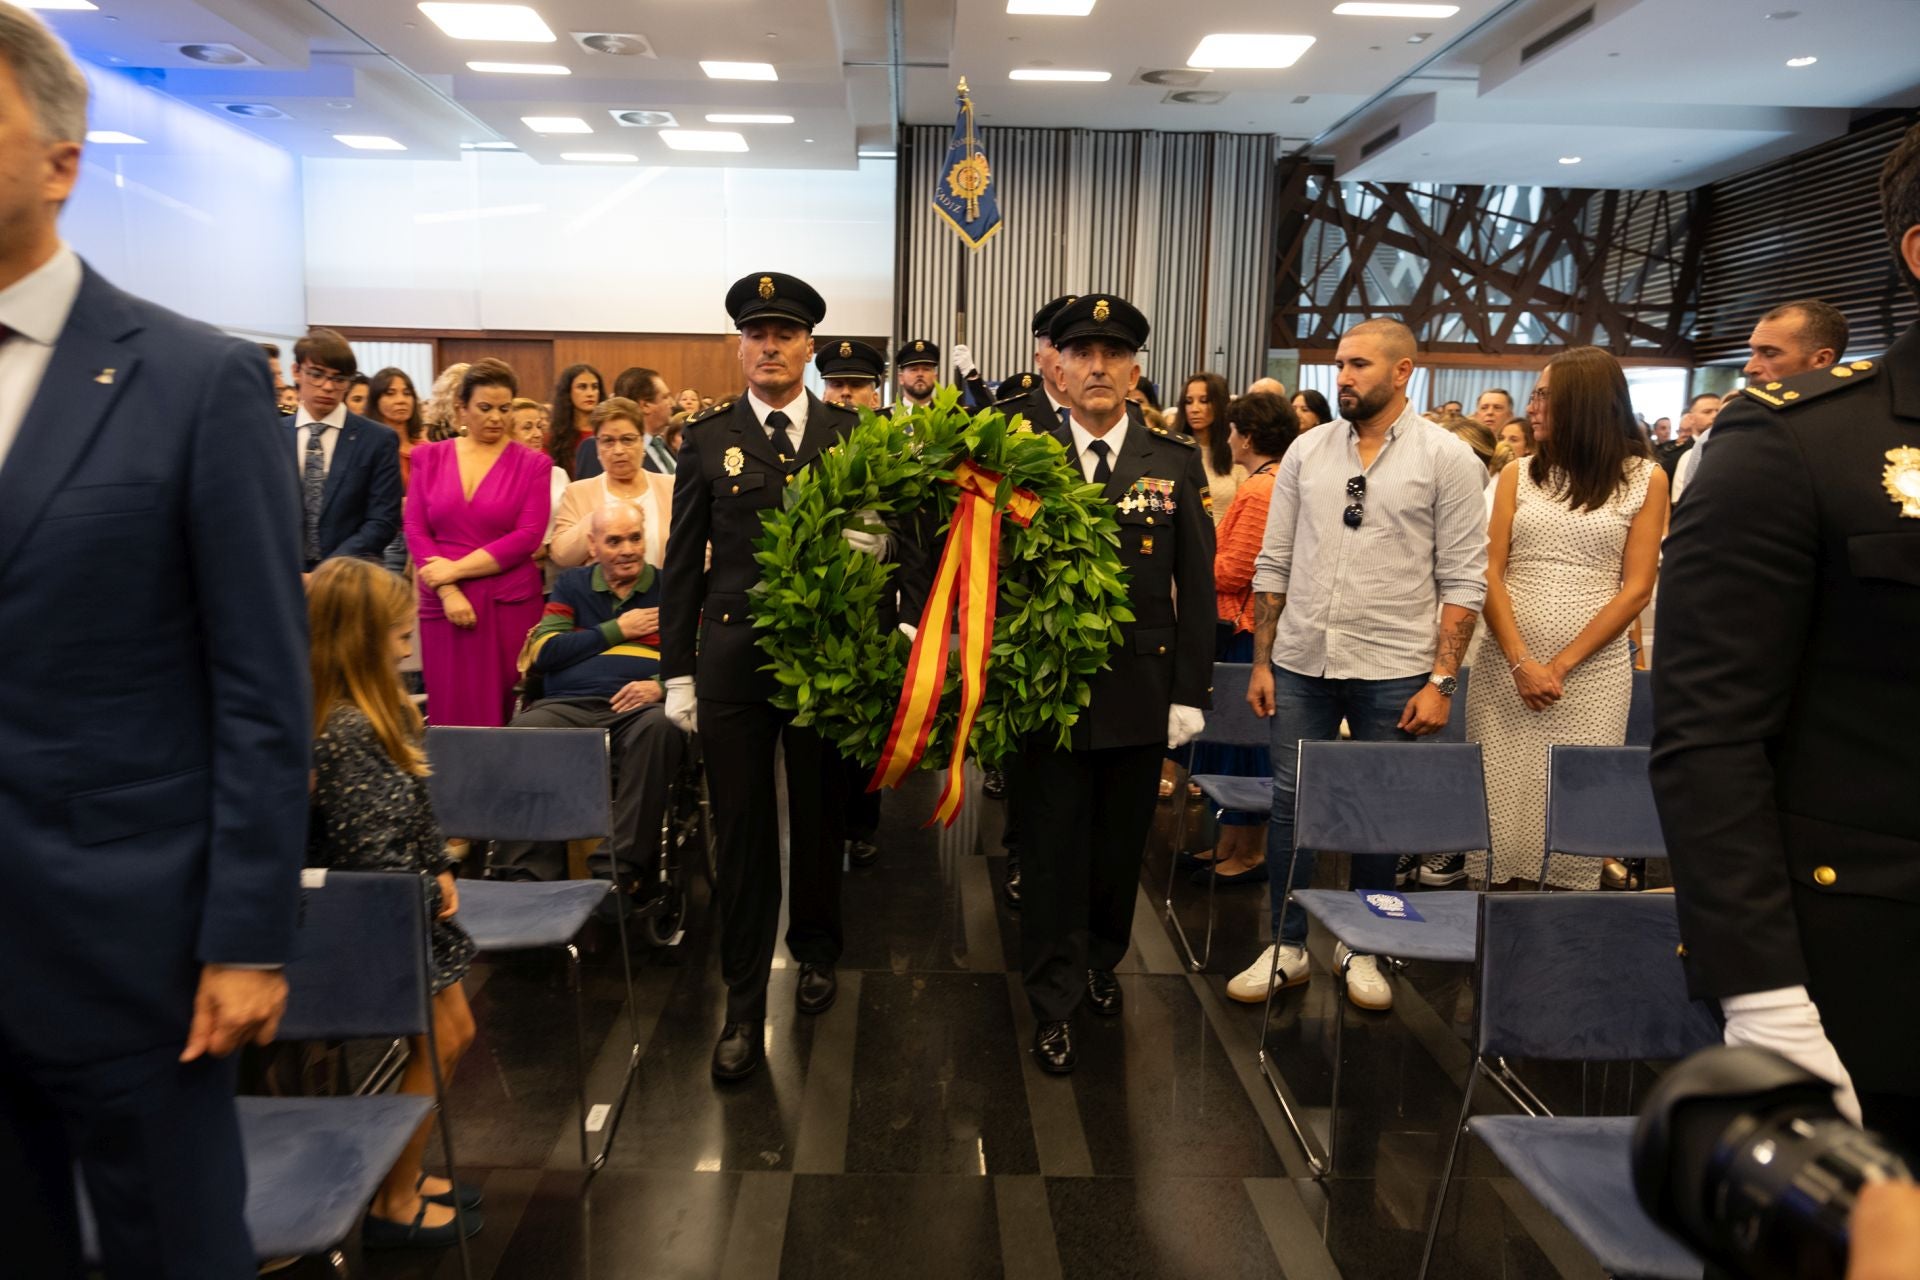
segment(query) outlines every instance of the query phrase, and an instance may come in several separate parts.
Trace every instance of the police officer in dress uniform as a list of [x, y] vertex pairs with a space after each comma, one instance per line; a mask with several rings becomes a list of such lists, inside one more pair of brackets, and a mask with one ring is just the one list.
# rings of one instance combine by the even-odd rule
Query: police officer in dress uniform
[[[676, 472], [671, 531], [663, 572], [662, 665], [670, 721], [701, 736], [716, 824], [723, 976], [728, 988], [725, 1024], [711, 1060], [714, 1077], [728, 1081], [748, 1076], [763, 1062], [766, 991], [781, 897], [774, 761], [776, 743], [784, 743], [790, 845], [789, 951], [800, 964], [797, 1005], [803, 1013], [824, 1012], [837, 994], [834, 966], [842, 950], [840, 891], [844, 762], [830, 746], [770, 703], [775, 689], [751, 623], [748, 591], [760, 578], [753, 547], [762, 530], [761, 512], [780, 504], [785, 483], [857, 424], [857, 414], [811, 395], [801, 381], [826, 304], [812, 287], [792, 276], [768, 272], [745, 276], [727, 292], [726, 308], [740, 332], [739, 353], [748, 388], [688, 418]], [[882, 539], [850, 528], [844, 535], [859, 551], [881, 553]]]
[[[824, 382], [824, 398], [828, 403], [851, 409], [881, 411], [880, 386], [885, 376], [885, 356], [869, 344], [853, 339], [828, 339], [817, 343], [815, 362]], [[848, 863], [858, 868], [876, 863], [880, 852], [874, 841], [880, 818], [881, 792], [867, 790], [868, 773], [850, 762], [845, 772], [844, 830]], [[898, 612], [892, 599], [882, 598], [880, 624], [883, 630], [892, 630], [898, 623]]]
[[1121, 642], [1091, 684], [1091, 699], [1071, 731], [1071, 748], [1058, 750], [1050, 733], [1029, 740], [1019, 757], [1014, 795], [1025, 845], [1021, 963], [1026, 990], [1038, 1023], [1034, 1052], [1042, 1070], [1063, 1075], [1076, 1067], [1071, 1020], [1083, 999], [1100, 1015], [1118, 1015], [1123, 998], [1113, 970], [1128, 948], [1142, 856], [1156, 800], [1161, 757], [1199, 732], [1212, 694], [1214, 533], [1206, 478], [1193, 441], [1131, 420], [1124, 397], [1138, 374], [1136, 356], [1150, 329], [1141, 312], [1112, 294], [1088, 294], [1059, 309], [1050, 321], [1050, 339], [1061, 355], [1061, 383], [1072, 405], [1071, 421], [1052, 428], [1074, 466], [1115, 505], [1134, 621], [1123, 625]]
[[899, 394], [896, 411], [904, 412], [930, 404], [938, 384], [940, 349], [936, 343], [922, 339], [914, 339], [903, 343], [895, 354], [894, 365]]
[[[1913, 328], [1877, 361], [1858, 360], [1750, 386], [1721, 412], [1665, 545], [1658, 651], [1653, 667], [1656, 720], [1651, 771], [1676, 883], [1684, 963], [1694, 995], [1721, 1001], [1730, 1042], [1767, 1046], [1843, 1086], [1849, 1075], [1866, 1123], [1920, 1153], [1920, 1045], [1904, 990], [1920, 950], [1920, 715], [1920, 328]], [[1920, 292], [1920, 126], [1891, 155], [1881, 178], [1887, 223], [1904, 278]]]

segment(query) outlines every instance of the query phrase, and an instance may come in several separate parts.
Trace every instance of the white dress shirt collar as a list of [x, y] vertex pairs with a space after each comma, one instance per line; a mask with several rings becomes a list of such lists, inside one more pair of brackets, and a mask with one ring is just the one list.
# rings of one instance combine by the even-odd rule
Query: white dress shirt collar
[[81, 286], [83, 273], [80, 259], [62, 241], [48, 260], [0, 292], [0, 325], [13, 333], [48, 347], [54, 344], [65, 325]]
[[1129, 416], [1123, 412], [1118, 422], [1102, 436], [1096, 437], [1075, 418], [1070, 418], [1069, 426], [1083, 474], [1090, 483], [1098, 460], [1088, 448], [1092, 441], [1100, 438], [1108, 447], [1107, 461], [1110, 469], [1116, 468], [1130, 424]]
[[760, 425], [765, 429], [768, 416], [777, 411], [785, 413], [790, 421], [790, 441], [797, 449], [799, 441], [803, 438], [808, 417], [810, 398], [803, 388], [795, 399], [778, 410], [760, 398], [750, 389], [748, 393], [748, 401], [751, 409]]
[[343, 427], [348, 413], [344, 401], [325, 417], [316, 419], [302, 403], [296, 410], [296, 429], [303, 429], [318, 421], [321, 425], [323, 430]]

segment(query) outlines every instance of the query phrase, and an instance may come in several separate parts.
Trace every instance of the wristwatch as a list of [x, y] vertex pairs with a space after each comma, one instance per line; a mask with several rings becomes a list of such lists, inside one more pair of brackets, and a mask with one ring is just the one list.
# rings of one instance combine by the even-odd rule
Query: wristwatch
[[1457, 677], [1453, 675], [1435, 675], [1430, 676], [1429, 682], [1442, 696], [1450, 698], [1455, 695], [1458, 685]]

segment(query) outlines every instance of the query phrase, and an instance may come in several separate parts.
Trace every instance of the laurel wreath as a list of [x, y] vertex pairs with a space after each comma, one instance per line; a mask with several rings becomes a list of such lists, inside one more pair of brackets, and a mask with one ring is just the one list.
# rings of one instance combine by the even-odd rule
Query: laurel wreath
[[[970, 754], [985, 768], [1004, 762], [1031, 735], [1051, 733], [1062, 748], [1090, 695], [1090, 677], [1105, 666], [1131, 614], [1113, 509], [1070, 463], [1058, 439], [994, 410], [968, 414], [955, 388], [938, 391], [932, 403], [898, 419], [863, 410], [860, 425], [787, 485], [782, 507], [769, 513], [755, 552], [763, 574], [751, 593], [761, 648], [779, 685], [773, 701], [870, 768], [883, 752], [900, 694], [910, 643], [898, 629], [880, 629], [880, 601], [894, 591], [897, 566], [854, 551], [841, 534], [863, 510], [934, 534], [930, 554], [936, 565], [958, 492], [950, 479], [965, 460], [1003, 477], [995, 499], [1001, 508], [1015, 487], [1034, 493], [1043, 505], [1028, 527], [1002, 520], [998, 602], [984, 700], [970, 740]], [[945, 768], [956, 724], [959, 680], [955, 653], [921, 768]]]

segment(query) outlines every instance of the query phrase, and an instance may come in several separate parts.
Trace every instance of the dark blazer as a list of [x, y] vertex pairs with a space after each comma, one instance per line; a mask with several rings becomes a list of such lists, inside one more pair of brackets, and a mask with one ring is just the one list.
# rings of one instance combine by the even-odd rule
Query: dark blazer
[[[780, 504], [786, 481], [859, 423], [857, 412], [825, 403], [808, 391], [807, 425], [797, 456], [776, 447], [754, 415], [745, 392], [687, 420], [676, 473], [670, 534], [663, 571], [662, 678], [695, 675], [699, 698], [742, 703], [770, 701], [777, 686], [759, 649], [747, 593], [761, 578], [753, 547], [762, 530], [761, 513]], [[705, 562], [708, 542], [713, 543], [710, 568]]]
[[1857, 1086], [1864, 1091], [1920, 1093], [1909, 1021], [1887, 1003], [1890, 986], [1920, 958], [1920, 808], [1912, 793], [1920, 772], [1920, 519], [1906, 517], [1885, 486], [1889, 450], [1920, 447], [1920, 329], [1910, 330], [1880, 361], [1838, 366], [1752, 389], [1724, 409], [1665, 545], [1654, 684], [1655, 723], [1651, 772], [1676, 884], [1685, 966], [1695, 996], [1716, 998], [1806, 983]]
[[300, 500], [283, 441], [272, 436], [274, 393], [258, 348], [119, 291], [90, 269], [0, 476], [0, 633], [9, 637], [9, 659], [0, 666], [0, 861], [0, 974], [0, 1026], [44, 1060], [82, 1062], [184, 1044], [202, 963], [283, 963], [293, 934], [305, 840], [311, 725], [305, 608], [300, 579]]
[[[398, 459], [398, 437], [393, 430], [360, 415], [347, 413], [325, 481], [319, 524], [320, 559], [338, 556], [381, 559], [400, 527], [402, 492]], [[296, 478], [304, 461], [300, 454], [297, 415], [285, 424], [289, 448], [293, 451]], [[297, 518], [295, 529], [304, 528]]]
[[[1122, 624], [1122, 639], [1105, 669], [1093, 676], [1091, 702], [1071, 732], [1075, 750], [1165, 743], [1170, 705], [1211, 708], [1215, 621], [1213, 578], [1216, 529], [1206, 508], [1208, 489], [1197, 446], [1189, 439], [1132, 420], [1103, 496], [1116, 504], [1144, 477], [1173, 483], [1174, 512], [1170, 515], [1143, 507], [1114, 513], [1120, 527], [1120, 559], [1130, 573], [1128, 595], [1134, 622]], [[1070, 428], [1056, 425], [1053, 432], [1068, 450], [1069, 466], [1079, 467]]]

